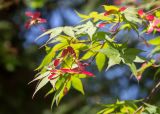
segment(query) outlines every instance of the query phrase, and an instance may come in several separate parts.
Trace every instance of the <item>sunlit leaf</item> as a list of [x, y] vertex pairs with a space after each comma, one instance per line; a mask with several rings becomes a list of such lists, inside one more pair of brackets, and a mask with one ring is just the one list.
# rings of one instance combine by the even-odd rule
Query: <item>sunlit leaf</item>
[[42, 79], [37, 86], [34, 93], [32, 97], [34, 97], [37, 92], [49, 82], [49, 81], [48, 77], [46, 77]]
[[156, 45], [160, 45], [160, 36], [157, 37], [148, 41], [149, 44]]
[[105, 64], [106, 58], [106, 56], [104, 54], [100, 53], [98, 53], [96, 57], [96, 64], [98, 68], [98, 69], [100, 72]]
[[74, 88], [78, 91], [79, 91], [83, 94], [84, 94], [83, 85], [81, 79], [80, 79], [76, 77], [72, 77], [72, 84], [73, 88]]
[[63, 32], [67, 35], [72, 37], [75, 38], [75, 34], [73, 30], [73, 27], [72, 27], [67, 26], [63, 28]]
[[50, 75], [50, 71], [48, 71], [44, 73], [39, 75], [30, 82], [29, 83], [29, 84], [33, 82], [41, 79], [45, 77]]

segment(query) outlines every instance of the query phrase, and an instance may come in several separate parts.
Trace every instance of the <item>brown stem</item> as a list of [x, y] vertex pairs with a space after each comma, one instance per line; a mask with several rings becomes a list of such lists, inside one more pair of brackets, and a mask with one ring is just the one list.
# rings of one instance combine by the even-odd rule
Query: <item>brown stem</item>
[[156, 10], [160, 9], [160, 6], [159, 6], [145, 13], [148, 14], [154, 12]]

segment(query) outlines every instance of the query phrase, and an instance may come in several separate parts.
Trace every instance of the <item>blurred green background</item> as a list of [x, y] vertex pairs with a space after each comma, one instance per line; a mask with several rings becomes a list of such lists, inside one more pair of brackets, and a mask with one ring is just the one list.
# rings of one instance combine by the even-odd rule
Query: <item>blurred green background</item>
[[[81, 19], [76, 15], [75, 10], [79, 12], [87, 14], [89, 12], [93, 10], [101, 11], [102, 10], [101, 6], [105, 4], [128, 5], [138, 6], [141, 4], [149, 9], [153, 5], [157, 4], [146, 4], [149, 2], [146, 0], [102, 0], [0, 0], [0, 114], [95, 114], [100, 108], [99, 103], [112, 103], [119, 99], [119, 100], [138, 99], [146, 97], [148, 93], [151, 89], [154, 84], [153, 79], [153, 74], [157, 69], [148, 69], [139, 84], [134, 77], [130, 79], [131, 73], [127, 66], [122, 65], [118, 65], [112, 68], [106, 72], [97, 72], [97, 68], [93, 62], [92, 66], [89, 70], [93, 71], [97, 78], [90, 78], [83, 81], [84, 87], [86, 94], [84, 96], [77, 92], [72, 89], [67, 96], [65, 96], [59, 106], [59, 107], [54, 106], [53, 111], [50, 110], [50, 106], [52, 99], [52, 95], [48, 97], [44, 98], [43, 97], [50, 87], [50, 85], [39, 92], [33, 100], [31, 97], [33, 92], [36, 84], [27, 85], [29, 81], [31, 81], [36, 72], [33, 71], [38, 65], [41, 61], [44, 56], [44, 49], [38, 49], [45, 40], [45, 38], [40, 41], [36, 42], [34, 40], [37, 36], [41, 34], [41, 28], [49, 29], [54, 27], [68, 25], [75, 25], [79, 23]], [[25, 15], [25, 11], [37, 11], [41, 12], [43, 18], [47, 18], [47, 23], [35, 26], [27, 30], [23, 27], [27, 19]], [[124, 34], [126, 39], [130, 39], [129, 45], [132, 47], [137, 47], [148, 50], [144, 45], [140, 44], [138, 40], [134, 38], [134, 33], [128, 33], [123, 33], [119, 34], [118, 39], [124, 41]], [[157, 94], [151, 102], [159, 104], [158, 96]]]

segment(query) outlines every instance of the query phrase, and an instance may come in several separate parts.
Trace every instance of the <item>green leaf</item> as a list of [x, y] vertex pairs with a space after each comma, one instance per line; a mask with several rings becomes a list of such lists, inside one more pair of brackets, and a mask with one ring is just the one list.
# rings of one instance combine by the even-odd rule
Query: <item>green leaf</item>
[[138, 56], [136, 56], [136, 59], [135, 57], [134, 62], [138, 63], [142, 63], [145, 62], [145, 59]]
[[104, 32], [95, 32], [97, 33], [93, 36], [92, 40], [96, 41], [101, 40], [105, 40], [105, 36], [108, 35]]
[[88, 28], [86, 31], [86, 34], [87, 32], [91, 39], [92, 39], [93, 34], [96, 32], [97, 28], [95, 27], [94, 26], [92, 22], [90, 21], [86, 23], [86, 24]]
[[157, 37], [148, 41], [149, 44], [156, 45], [160, 45], [160, 36]]
[[49, 82], [49, 81], [48, 77], [44, 77], [46, 78], [43, 78], [37, 86], [34, 93], [32, 97], [33, 98], [37, 92]]
[[68, 46], [64, 43], [61, 43], [57, 44], [51, 49], [50, 50], [46, 56], [44, 58], [38, 68], [34, 69], [37, 70], [38, 70], [42, 68], [51, 62], [51, 61], [54, 57], [56, 53], [56, 51], [61, 50], [61, 48], [66, 47], [64, 46]]
[[121, 60], [120, 54], [118, 50], [110, 46], [104, 49], [101, 49], [100, 52], [104, 54], [109, 58], [108, 65], [107, 69], [108, 69], [112, 66], [116, 64], [118, 64], [122, 61]]
[[121, 13], [125, 14], [124, 15], [124, 16], [126, 19], [127, 20], [130, 22], [134, 23], [134, 24], [138, 23], [142, 24], [142, 20], [138, 18], [136, 9], [135, 8], [131, 8], [131, 6], [129, 9], [129, 7]]
[[45, 98], [46, 97], [54, 92], [55, 90], [53, 88], [45, 94]]
[[54, 29], [51, 33], [49, 38], [47, 42], [61, 34], [63, 30], [63, 27], [58, 27]]
[[137, 75], [137, 69], [135, 64], [133, 63], [126, 63], [130, 68], [132, 72], [136, 77]]
[[87, 51], [82, 57], [81, 59], [84, 60], [86, 60], [92, 57], [93, 57], [94, 53], [91, 51]]
[[157, 108], [156, 106], [145, 103], [144, 103], [147, 107], [144, 109], [146, 110], [151, 114], [156, 114], [157, 110], [156, 112]]
[[52, 35], [50, 35], [50, 38], [56, 37], [58, 35], [62, 32], [63, 28], [64, 27], [56, 27], [58, 28], [54, 28], [49, 30], [45, 32], [35, 39], [36, 40], [37, 40], [44, 36], [52, 33]]
[[79, 35], [80, 34], [88, 34], [90, 37], [91, 39], [94, 33], [95, 33], [97, 29], [91, 21], [89, 21], [84, 24], [80, 25], [79, 25], [75, 27], [74, 28], [75, 34]]
[[100, 53], [98, 53], [96, 57], [96, 64], [98, 68], [99, 71], [101, 71], [105, 64], [106, 56], [104, 54]]
[[52, 49], [44, 58], [41, 63], [40, 66], [35, 70], [38, 70], [42, 68], [51, 62], [51, 60], [54, 58], [55, 54], [55, 53]]
[[123, 58], [123, 62], [126, 63], [131, 63], [135, 60], [137, 55], [141, 52], [142, 52], [142, 50], [133, 48], [126, 48], [123, 53], [123, 55], [121, 52], [121, 57]]
[[156, 11], [155, 15], [157, 15], [155, 16], [160, 18], [160, 11]]
[[53, 78], [55, 79], [50, 80], [50, 82], [53, 88], [56, 89], [55, 84], [56, 86], [56, 82], [57, 82], [59, 78], [57, 77]]
[[152, 55], [156, 54], [160, 53], [160, 46], [156, 46], [150, 53], [149, 55], [154, 56]]
[[110, 114], [116, 109], [114, 108], [106, 108], [102, 110], [97, 113], [98, 114]]
[[75, 38], [75, 34], [73, 30], [73, 27], [72, 27], [67, 26], [63, 28], [63, 32], [67, 35], [72, 37]]
[[[59, 85], [58, 85], [59, 87], [58, 87], [58, 90], [56, 92], [53, 98], [52, 103], [51, 103], [51, 109], [52, 109], [53, 105], [55, 103], [56, 100], [56, 105], [58, 106], [59, 103], [58, 101], [59, 100], [59, 96], [63, 93], [64, 85], [66, 83], [62, 82], [62, 80], [61, 81], [62, 83], [59, 83]], [[57, 86], [57, 83], [56, 86]], [[57, 88], [57, 87], [56, 88]]]
[[41, 79], [45, 77], [50, 75], [50, 71], [48, 71], [46, 72], [41, 74], [31, 81], [30, 80], [29, 84], [33, 82]]
[[71, 81], [72, 79], [72, 84], [73, 88], [74, 88], [78, 91], [79, 91], [84, 95], [83, 85], [81, 79], [80, 79], [76, 77], [72, 77]]
[[87, 15], [82, 14], [76, 11], [77, 15], [81, 18], [85, 20], [82, 21], [89, 19], [90, 17]]
[[113, 10], [118, 11], [120, 9], [118, 7], [111, 5], [104, 5], [104, 9], [107, 11]]

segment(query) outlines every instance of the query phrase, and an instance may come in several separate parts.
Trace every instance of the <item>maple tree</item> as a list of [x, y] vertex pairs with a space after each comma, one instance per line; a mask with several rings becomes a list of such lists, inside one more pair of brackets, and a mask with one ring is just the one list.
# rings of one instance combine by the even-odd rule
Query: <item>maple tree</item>
[[[107, 62], [107, 66], [106, 70], [113, 66], [117, 64], [123, 64], [127, 65], [130, 69], [132, 73], [138, 81], [140, 81], [143, 73], [147, 68], [152, 67], [159, 67], [159, 64], [152, 56], [159, 53], [160, 47], [160, 38], [159, 36], [149, 41], [145, 40], [141, 35], [145, 33], [150, 34], [152, 31], [155, 34], [160, 31], [160, 11], [157, 9], [150, 12], [146, 12], [142, 9], [138, 9], [131, 7], [118, 7], [110, 5], [104, 5], [104, 12], [99, 13], [95, 11], [90, 13], [87, 15], [77, 13], [83, 20], [81, 24], [74, 26], [69, 26], [59, 27], [48, 30], [38, 37], [36, 40], [38, 40], [44, 36], [49, 35], [48, 39], [42, 47], [46, 47], [46, 55], [37, 69], [38, 72], [36, 76], [30, 83], [35, 81], [39, 81], [39, 82], [32, 97], [43, 87], [49, 82], [52, 86], [51, 90], [46, 94], [46, 96], [54, 92], [51, 108], [55, 102], [58, 105], [61, 100], [69, 91], [72, 87], [83, 94], [84, 94], [83, 86], [81, 78], [91, 78], [95, 76], [92, 72], [86, 70], [86, 67], [90, 67], [90, 64], [94, 61], [96, 62], [97, 68], [100, 71], [104, 70], [105, 64]], [[99, 112], [99, 114], [120, 113], [144, 114], [153, 113], [160, 113], [160, 108], [150, 104], [146, 103], [150, 96], [143, 100], [127, 101], [118, 101], [114, 104], [104, 105], [105, 108]], [[120, 43], [116, 41], [116, 35], [121, 31], [133, 31], [137, 34], [137, 38], [141, 39], [144, 44], [148, 45], [154, 45], [155, 47], [150, 54], [151, 58], [150, 59], [140, 56], [140, 53], [144, 51], [136, 48], [130, 48], [126, 42]], [[38, 23], [43, 23], [47, 21], [40, 17], [40, 13], [36, 12], [35, 13], [27, 12], [26, 11], [26, 15], [32, 18], [26, 22], [26, 28]], [[103, 28], [110, 25], [112, 26], [109, 29], [104, 31]], [[142, 64], [140, 68], [137, 68], [136, 63]], [[154, 89], [159, 88], [159, 83], [158, 83]], [[143, 27], [142, 33], [138, 29]], [[156, 75], [159, 74], [160, 70], [154, 74]], [[137, 104], [141, 102], [141, 105]], [[151, 94], [154, 92], [153, 90]]]

